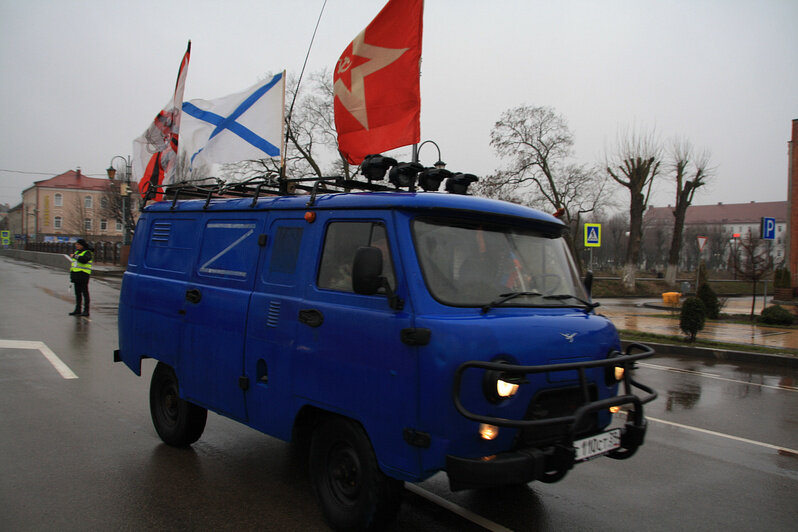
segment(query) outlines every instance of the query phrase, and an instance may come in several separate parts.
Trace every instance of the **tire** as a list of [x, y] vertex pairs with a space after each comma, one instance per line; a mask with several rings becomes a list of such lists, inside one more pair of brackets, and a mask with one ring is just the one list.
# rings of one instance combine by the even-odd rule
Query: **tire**
[[184, 400], [179, 397], [178, 380], [172, 368], [159, 361], [153, 373], [150, 388], [150, 410], [154, 426], [159, 436], [166, 444], [178, 447], [186, 447], [197, 441], [204, 431], [207, 417], [207, 410]]
[[403, 483], [387, 476], [379, 469], [371, 443], [360, 425], [348, 419], [334, 417], [323, 422], [314, 432], [311, 444], [309, 462], [311, 481], [326, 520], [334, 530], [372, 530], [394, 520], [400, 508]]

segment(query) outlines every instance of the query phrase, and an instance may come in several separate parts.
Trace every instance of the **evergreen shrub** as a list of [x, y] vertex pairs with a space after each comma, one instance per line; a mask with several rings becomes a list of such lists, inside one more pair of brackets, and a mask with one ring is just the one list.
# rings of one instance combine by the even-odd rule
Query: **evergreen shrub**
[[686, 298], [682, 306], [680, 320], [680, 327], [683, 332], [689, 336], [689, 341], [694, 342], [696, 338], [697, 333], [704, 328], [706, 317], [706, 310], [703, 302], [696, 296]]
[[759, 321], [763, 323], [775, 325], [792, 325], [795, 321], [795, 317], [786, 309], [778, 305], [774, 305], [764, 309], [761, 313]]
[[708, 283], [704, 283], [698, 288], [696, 296], [704, 303], [707, 318], [712, 319], [718, 319], [720, 313], [721, 305], [719, 300], [714, 290], [710, 287]]

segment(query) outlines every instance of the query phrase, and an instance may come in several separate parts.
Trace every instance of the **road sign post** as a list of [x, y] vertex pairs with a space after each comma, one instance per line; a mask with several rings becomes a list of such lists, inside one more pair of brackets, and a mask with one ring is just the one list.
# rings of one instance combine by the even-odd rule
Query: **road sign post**
[[589, 268], [592, 272], [593, 248], [601, 246], [601, 224], [591, 223], [586, 223], [584, 226], [584, 246], [590, 249], [590, 263]]
[[771, 217], [762, 217], [761, 220], [760, 232], [761, 234], [761, 239], [771, 241], [775, 240], [776, 236], [776, 222], [775, 218]]

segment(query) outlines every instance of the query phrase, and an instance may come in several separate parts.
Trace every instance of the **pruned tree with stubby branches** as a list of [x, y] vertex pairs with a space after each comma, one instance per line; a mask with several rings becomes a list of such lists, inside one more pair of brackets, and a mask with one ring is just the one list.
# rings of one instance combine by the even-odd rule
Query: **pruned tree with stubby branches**
[[606, 159], [606, 171], [617, 183], [628, 189], [630, 195], [629, 218], [629, 237], [622, 279], [624, 287], [630, 291], [634, 291], [636, 286], [636, 277], [640, 256], [643, 214], [648, 204], [653, 184], [662, 164], [662, 150], [655, 134], [632, 131], [619, 135], [615, 148]]
[[673, 141], [670, 151], [670, 167], [676, 187], [676, 195], [675, 206], [673, 210], [674, 222], [666, 269], [665, 278], [667, 285], [675, 286], [679, 262], [679, 258], [682, 245], [684, 226], [687, 209], [692, 203], [697, 190], [706, 184], [713, 174], [713, 170], [709, 167], [710, 161], [709, 152], [705, 151], [697, 153], [690, 142], [686, 140], [681, 139]]

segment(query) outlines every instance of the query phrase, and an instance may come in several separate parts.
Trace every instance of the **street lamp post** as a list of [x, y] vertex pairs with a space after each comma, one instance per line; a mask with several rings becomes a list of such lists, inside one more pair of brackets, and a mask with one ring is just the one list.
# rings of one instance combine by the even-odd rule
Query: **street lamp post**
[[417, 163], [419, 162], [419, 156], [420, 150], [425, 144], [430, 143], [436, 147], [438, 155], [438, 161], [434, 165], [434, 167], [440, 169], [444, 169], [446, 165], [441, 159], [441, 152], [439, 146], [433, 140], [427, 140], [418, 145], [413, 144], [412, 157], [412, 162]]
[[125, 157], [118, 155], [112, 157], [107, 173], [109, 179], [114, 180], [116, 174], [116, 170], [113, 166], [114, 160], [121, 159], [125, 164], [124, 182], [120, 187], [121, 204], [123, 220], [123, 245], [130, 245], [130, 239], [129, 222], [128, 217], [130, 216], [128, 204], [128, 197], [130, 193], [130, 185], [132, 162], [131, 156]]

